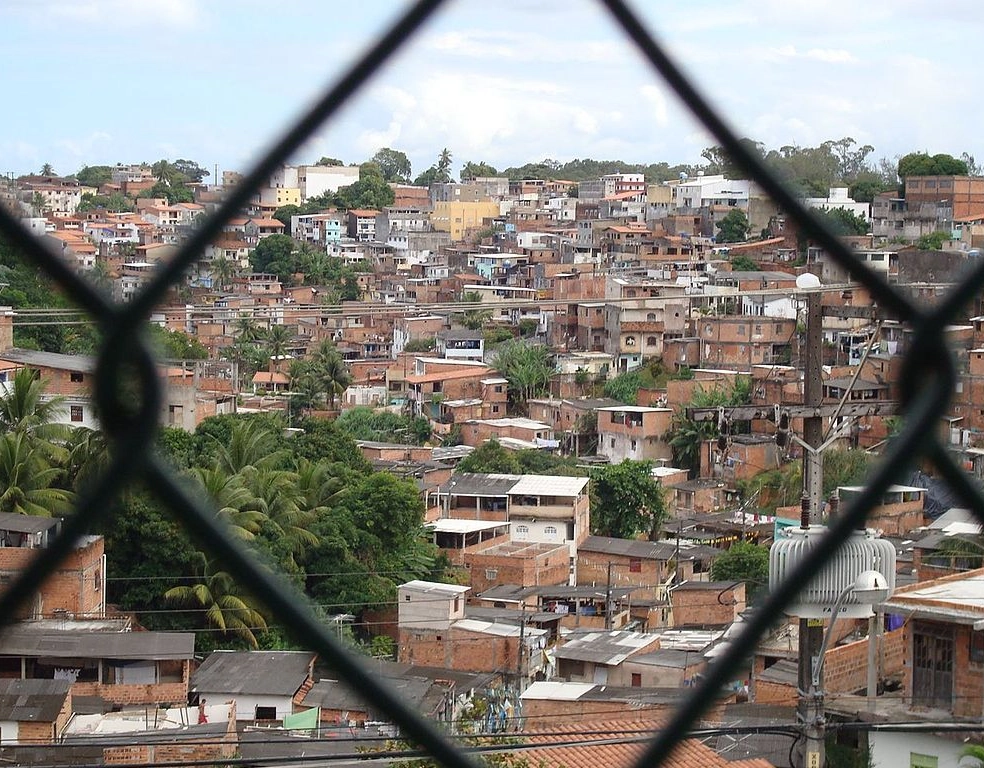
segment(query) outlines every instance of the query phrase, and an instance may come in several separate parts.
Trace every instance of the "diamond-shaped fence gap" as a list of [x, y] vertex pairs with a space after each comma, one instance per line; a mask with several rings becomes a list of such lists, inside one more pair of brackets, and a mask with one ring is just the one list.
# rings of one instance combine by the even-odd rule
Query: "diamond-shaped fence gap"
[[[259, 185], [353, 95], [392, 53], [412, 35], [440, 3], [422, 1], [413, 7], [270, 149], [213, 215], [205, 220], [179, 252], [131, 305], [119, 311], [109, 306], [36, 241], [32, 241], [8, 214], [0, 210], [0, 229], [100, 322], [107, 335], [99, 363], [96, 394], [104, 408], [118, 405], [118, 393], [111, 383], [125, 351], [140, 362], [144, 399], [138, 412], [114, 426], [115, 449], [113, 466], [81, 500], [79, 513], [67, 520], [63, 533], [0, 600], [0, 615], [8, 617], [14, 607], [30, 597], [30, 585], [53, 570], [69, 550], [75, 537], [83, 533], [123, 486], [142, 475], [191, 531], [207, 539], [228, 568], [290, 625], [294, 637], [337, 664], [341, 675], [349, 684], [369, 694], [410, 738], [423, 746], [444, 765], [466, 768], [472, 761], [417, 714], [410, 711], [352, 655], [341, 648], [318, 621], [305, 597], [266, 570], [214, 520], [213, 513], [159, 460], [149, 455], [156, 424], [158, 390], [150, 354], [135, 339], [139, 324]], [[822, 224], [818, 223], [739, 141], [716, 112], [683, 75], [624, 3], [608, 0], [603, 4], [643, 55], [737, 162], [841, 265], [866, 286], [882, 306], [913, 325], [919, 341], [908, 364], [913, 370], [928, 361], [937, 370], [907, 401], [905, 428], [891, 443], [864, 490], [801, 567], [752, 618], [731, 649], [713, 664], [705, 681], [694, 690], [668, 726], [650, 744], [637, 766], [659, 764], [682, 738], [757, 641], [760, 634], [832, 552], [862, 520], [887, 487], [921, 456], [930, 455], [976, 513], [984, 506], [975, 490], [953, 473], [959, 471], [935, 441], [924, 441], [945, 409], [952, 391], [953, 371], [941, 332], [950, 316], [981, 288], [984, 271], [978, 268], [942, 310], [927, 313], [913, 305], [852, 255]]]

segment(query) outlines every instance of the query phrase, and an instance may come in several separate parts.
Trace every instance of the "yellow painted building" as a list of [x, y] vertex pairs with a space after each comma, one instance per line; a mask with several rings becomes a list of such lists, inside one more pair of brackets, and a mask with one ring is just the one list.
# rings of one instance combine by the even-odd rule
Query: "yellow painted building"
[[276, 190], [276, 202], [278, 206], [293, 205], [301, 205], [301, 196], [299, 188], [280, 188]]
[[260, 204], [278, 207], [289, 205], [301, 205], [301, 200], [300, 188], [295, 187], [278, 187], [274, 188], [269, 187], [260, 189]]
[[499, 216], [500, 212], [499, 204], [491, 201], [467, 202], [436, 202], [431, 215], [431, 222], [435, 230], [450, 233], [452, 241], [461, 240], [469, 229], [484, 227], [484, 221]]

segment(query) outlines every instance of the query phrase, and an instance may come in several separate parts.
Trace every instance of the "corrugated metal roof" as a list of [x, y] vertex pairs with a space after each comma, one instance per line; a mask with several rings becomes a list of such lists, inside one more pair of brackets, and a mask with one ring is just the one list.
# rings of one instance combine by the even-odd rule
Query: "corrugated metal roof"
[[411, 580], [400, 585], [399, 589], [405, 589], [430, 593], [444, 593], [450, 595], [458, 595], [470, 590], [470, 586], [465, 586], [452, 584], [433, 582], [421, 580]]
[[588, 483], [588, 477], [574, 477], [547, 475], [523, 475], [510, 490], [510, 495], [576, 496], [583, 492]]
[[481, 531], [490, 530], [500, 527], [506, 527], [510, 524], [504, 521], [486, 521], [452, 518], [444, 518], [425, 524], [426, 527], [437, 532], [448, 533], [467, 533]]
[[189, 632], [107, 632], [91, 631], [39, 632], [25, 626], [15, 626], [0, 634], [0, 654], [35, 657], [74, 657], [95, 659], [104, 658], [127, 660], [181, 660], [193, 658], [194, 653], [194, 634]]
[[528, 686], [521, 694], [520, 699], [540, 699], [560, 701], [573, 701], [578, 699], [596, 686], [592, 683], [537, 681]]
[[587, 661], [610, 666], [617, 665], [633, 654], [659, 641], [658, 635], [626, 631], [612, 631], [610, 632], [592, 632], [569, 640], [564, 644], [556, 648], [554, 652], [557, 659], [563, 659]]
[[61, 518], [51, 518], [9, 513], [0, 513], [0, 530], [4, 530], [22, 533], [39, 533], [58, 526], [61, 522]]
[[442, 493], [450, 493], [454, 495], [493, 496], [507, 496], [510, 490], [521, 477], [521, 475], [503, 474], [459, 473], [454, 475], [450, 481], [441, 488]]
[[0, 679], [0, 721], [27, 722], [55, 722], [68, 694], [70, 682], [66, 680], [27, 679]]
[[11, 348], [0, 353], [0, 359], [8, 360], [30, 366], [49, 367], [64, 370], [87, 373], [95, 371], [96, 361], [94, 357], [79, 355], [72, 355], [15, 348]]
[[[303, 705], [308, 707], [319, 706], [325, 709], [350, 710], [373, 712], [378, 708], [374, 702], [364, 696], [361, 692], [353, 690], [347, 683], [335, 680], [321, 680], [314, 684], [303, 700]], [[384, 675], [389, 688], [404, 702], [417, 709], [434, 685], [434, 681], [425, 678], [404, 676], [392, 677]]]
[[519, 637], [521, 633], [528, 639], [533, 637], [548, 635], [547, 630], [530, 627], [521, 627], [517, 625], [502, 623], [496, 623], [472, 619], [462, 619], [455, 622], [452, 626], [457, 629], [479, 633], [507, 637]]
[[190, 689], [203, 694], [222, 695], [236, 694], [245, 695], [274, 695], [293, 696], [308, 677], [315, 654], [307, 651], [216, 651], [209, 655], [198, 670], [192, 675]]

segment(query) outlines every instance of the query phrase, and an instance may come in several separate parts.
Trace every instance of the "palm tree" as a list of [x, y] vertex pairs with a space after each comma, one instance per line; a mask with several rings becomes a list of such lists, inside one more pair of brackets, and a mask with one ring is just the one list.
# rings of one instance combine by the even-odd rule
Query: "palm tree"
[[255, 650], [259, 645], [255, 634], [255, 630], [266, 630], [267, 626], [265, 618], [252, 598], [244, 593], [231, 575], [219, 569], [215, 562], [207, 562], [204, 567], [201, 581], [197, 584], [174, 587], [165, 592], [164, 598], [173, 604], [194, 606], [204, 610], [204, 622], [207, 626], [220, 630], [221, 634], [234, 636], [244, 640]]
[[254, 344], [262, 340], [265, 336], [264, 332], [253, 319], [247, 316], [242, 316], [237, 319], [233, 330], [233, 334], [237, 341], [243, 341], [249, 343]]
[[322, 389], [326, 394], [330, 408], [334, 409], [337, 396], [343, 393], [351, 382], [352, 377], [340, 353], [330, 342], [325, 341], [320, 344], [313, 357], [316, 373], [322, 384]]
[[223, 256], [221, 256], [211, 261], [210, 270], [213, 277], [217, 282], [220, 290], [227, 290], [232, 278], [236, 272], [236, 268], [233, 262]]
[[[459, 317], [464, 327], [469, 330], [481, 330], [492, 315], [491, 311], [486, 309], [475, 308], [467, 310]], [[461, 297], [461, 302], [481, 304], [481, 295], [477, 292], [464, 292]]]
[[317, 546], [319, 539], [307, 529], [315, 518], [314, 512], [303, 506], [303, 498], [299, 492], [296, 473], [283, 470], [273, 470], [248, 467], [242, 473], [244, 484], [257, 501], [260, 509], [265, 516], [264, 528], [273, 539], [285, 541], [290, 552], [290, 560], [295, 555], [302, 554], [306, 546]]
[[34, 371], [28, 368], [22, 368], [17, 371], [0, 398], [0, 433], [23, 434], [48, 457], [64, 461], [68, 456], [62, 444], [71, 436], [70, 426], [56, 422], [65, 407], [65, 398], [61, 396], [46, 397], [45, 392], [47, 381], [37, 378]]
[[436, 168], [435, 182], [451, 182], [451, 175], [452, 155], [449, 149], [445, 147], [440, 153]]
[[300, 411], [313, 407], [320, 399], [322, 392], [321, 381], [312, 362], [299, 360], [292, 362], [289, 372], [290, 387], [293, 394], [290, 398], [290, 404], [292, 409], [296, 408]]
[[53, 167], [50, 163], [44, 163], [39, 171], [41, 176], [49, 177], [55, 175], [55, 171]]
[[298, 462], [296, 473], [296, 487], [302, 499], [302, 506], [317, 515], [326, 510], [338, 500], [346, 488], [342, 479], [331, 473], [329, 465], [325, 463], [301, 458]]
[[159, 182], [167, 186], [171, 186], [174, 178], [174, 170], [171, 164], [166, 159], [162, 159], [151, 165], [151, 171], [155, 179]]
[[262, 367], [263, 359], [263, 354], [258, 346], [241, 338], [237, 338], [232, 344], [222, 350], [223, 356], [236, 363], [238, 380], [237, 384], [241, 390], [244, 384]]
[[282, 325], [274, 325], [268, 331], [265, 338], [266, 345], [269, 357], [273, 359], [276, 364], [287, 356], [288, 349], [293, 336], [288, 326]]
[[262, 470], [277, 469], [282, 462], [286, 451], [277, 448], [274, 433], [258, 421], [243, 421], [233, 426], [228, 444], [218, 443], [214, 468], [228, 475], [236, 475], [248, 467], [254, 467]]
[[63, 470], [51, 464], [36, 446], [32, 445], [27, 435], [20, 433], [9, 433], [0, 437], [0, 512], [39, 516], [49, 516], [69, 513], [75, 494], [61, 488], [53, 487], [63, 474]]
[[31, 200], [31, 206], [36, 217], [42, 217], [50, 210], [46, 198], [39, 192], [35, 192]]
[[216, 516], [228, 526], [231, 534], [238, 539], [246, 541], [252, 540], [262, 529], [266, 516], [258, 507], [257, 501], [251, 492], [244, 486], [242, 477], [238, 474], [229, 474], [219, 469], [196, 468], [195, 473], [202, 484], [205, 492], [217, 508]]
[[70, 485], [76, 492], [99, 476], [110, 465], [111, 457], [108, 443], [103, 432], [85, 427], [76, 427], [66, 444], [67, 457], [65, 468]]

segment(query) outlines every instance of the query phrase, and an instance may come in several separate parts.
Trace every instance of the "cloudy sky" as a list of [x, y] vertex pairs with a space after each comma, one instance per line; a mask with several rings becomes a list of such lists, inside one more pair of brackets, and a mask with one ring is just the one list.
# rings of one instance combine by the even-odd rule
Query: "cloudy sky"
[[[240, 170], [406, 6], [397, 0], [284, 0], [273, 4], [256, 0], [4, 0], [0, 5], [0, 68], [6, 99], [0, 113], [0, 173], [27, 174], [47, 162], [66, 175], [85, 165], [187, 158], [210, 168]], [[596, 2], [580, 0], [452, 0], [432, 23], [294, 157], [295, 162], [314, 162], [324, 154], [359, 163], [384, 145], [406, 151], [416, 174], [432, 164], [443, 146], [452, 150], [456, 169], [466, 160], [485, 161], [500, 168], [551, 158], [564, 161], [579, 157], [646, 162], [698, 162], [709, 137], [646, 66]], [[723, 108], [737, 131], [775, 148], [787, 144], [806, 146], [846, 136], [874, 146], [873, 160], [917, 150], [984, 156], [984, 104], [975, 87], [984, 19], [976, 0], [870, 0], [830, 3], [801, 0], [706, 0], [676, 1], [634, 0], [633, 7], [707, 95]]]

